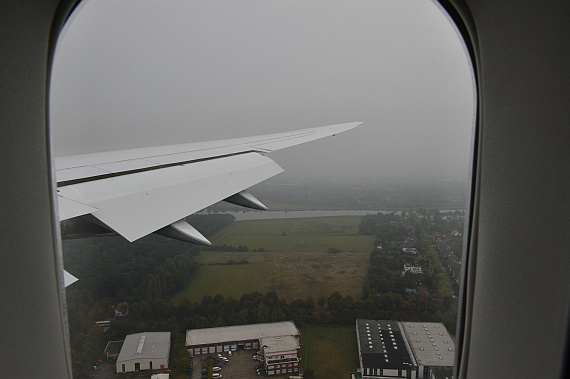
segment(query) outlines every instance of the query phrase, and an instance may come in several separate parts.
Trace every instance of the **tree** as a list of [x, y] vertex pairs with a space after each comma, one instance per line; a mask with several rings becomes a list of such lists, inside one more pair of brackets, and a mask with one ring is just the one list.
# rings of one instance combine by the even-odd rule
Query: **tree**
[[178, 372], [182, 373], [186, 373], [192, 366], [191, 363], [187, 357], [181, 357], [176, 361], [174, 369]]
[[206, 362], [207, 363], [208, 371], [208, 379], [212, 379], [213, 377], [213, 370], [214, 360], [212, 358], [208, 358]]

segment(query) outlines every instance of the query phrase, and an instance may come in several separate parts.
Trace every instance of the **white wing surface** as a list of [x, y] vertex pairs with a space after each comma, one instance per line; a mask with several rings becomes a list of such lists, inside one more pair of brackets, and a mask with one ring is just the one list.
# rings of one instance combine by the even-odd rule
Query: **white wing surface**
[[215, 203], [225, 199], [232, 202], [260, 208], [265, 206], [244, 190], [283, 171], [277, 164], [263, 154], [340, 133], [351, 129], [361, 124], [356, 122], [253, 137], [136, 149], [63, 157], [55, 159], [60, 220], [90, 214], [111, 229], [131, 241], [171, 226], [172, 232], [185, 235], [192, 241], [199, 243], [208, 243], [197, 231], [181, 226], [180, 220]]

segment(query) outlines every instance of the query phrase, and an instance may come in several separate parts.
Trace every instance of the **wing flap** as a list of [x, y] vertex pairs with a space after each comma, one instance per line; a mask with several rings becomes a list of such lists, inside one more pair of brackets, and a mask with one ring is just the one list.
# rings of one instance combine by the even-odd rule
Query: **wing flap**
[[227, 157], [152, 170], [59, 187], [59, 195], [67, 199], [99, 209], [92, 215], [131, 242], [173, 223], [208, 206], [231, 196], [251, 186], [282, 172], [282, 168], [270, 159], [257, 153], [248, 153]]
[[72, 284], [79, 280], [77, 278], [68, 272], [64, 270], [64, 286], [67, 287]]
[[58, 198], [58, 211], [60, 221], [66, 220], [72, 218], [91, 213], [98, 211], [98, 209], [82, 203], [77, 201], [71, 200], [59, 195]]

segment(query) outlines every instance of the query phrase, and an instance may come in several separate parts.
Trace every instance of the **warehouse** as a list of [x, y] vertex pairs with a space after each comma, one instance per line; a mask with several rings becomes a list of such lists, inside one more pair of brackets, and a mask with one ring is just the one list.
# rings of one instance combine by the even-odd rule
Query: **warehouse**
[[386, 320], [356, 320], [356, 327], [362, 379], [393, 378], [400, 378], [419, 379], [436, 377], [440, 374], [444, 376], [451, 372], [454, 364], [455, 352], [455, 345], [444, 325], [440, 323], [418, 322], [401, 322]]
[[259, 340], [263, 338], [292, 336], [298, 343], [300, 335], [299, 331], [293, 322], [286, 322], [281, 322], [257, 324], [188, 330], [186, 336], [186, 346], [190, 354], [194, 355], [226, 352], [241, 349], [251, 350], [260, 348]]
[[417, 379], [416, 370], [417, 365], [409, 346], [408, 342], [401, 329], [398, 321], [356, 320], [356, 328], [362, 379], [397, 378]]
[[127, 336], [123, 344], [116, 362], [116, 369], [117, 373], [130, 372], [134, 371], [158, 369], [163, 369], [168, 368], [171, 334], [170, 332], [147, 332], [143, 333], [132, 334]]
[[435, 372], [444, 371], [450, 371], [449, 368], [453, 368], [455, 356], [455, 345], [444, 325], [440, 323], [420, 322], [400, 322], [401, 326], [405, 334], [412, 349], [411, 349], [418, 366], [417, 369], [418, 378], [430, 378]]
[[288, 373], [297, 373], [299, 370], [299, 356], [300, 346], [298, 340], [292, 336], [285, 336], [281, 337], [276, 337], [262, 338], [259, 340], [260, 346], [259, 352], [261, 361], [264, 363], [265, 371], [268, 375], [278, 375]]

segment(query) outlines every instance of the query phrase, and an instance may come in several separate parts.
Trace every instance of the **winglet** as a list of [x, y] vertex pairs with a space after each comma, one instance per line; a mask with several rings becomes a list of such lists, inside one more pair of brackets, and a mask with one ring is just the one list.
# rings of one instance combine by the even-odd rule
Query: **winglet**
[[170, 225], [155, 231], [154, 233], [167, 237], [175, 239], [200, 245], [210, 246], [211, 242], [198, 231], [184, 220], [180, 220]]
[[223, 200], [236, 205], [237, 205], [258, 210], [267, 210], [267, 207], [256, 198], [252, 194], [245, 190], [243, 190]]

